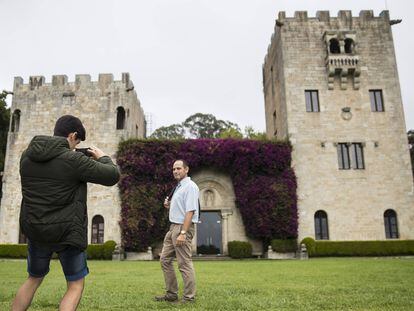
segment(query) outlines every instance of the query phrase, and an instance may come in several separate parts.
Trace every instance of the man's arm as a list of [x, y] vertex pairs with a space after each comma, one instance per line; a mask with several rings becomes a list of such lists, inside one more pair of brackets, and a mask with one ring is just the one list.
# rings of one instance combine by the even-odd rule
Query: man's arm
[[[184, 203], [186, 207], [186, 212], [184, 222], [182, 226], [181, 230], [187, 232], [191, 225], [193, 216], [195, 212], [198, 208], [199, 196], [199, 191], [198, 187], [195, 186], [190, 188], [184, 199]], [[180, 234], [177, 238], [177, 245], [179, 246], [184, 244], [186, 238], [186, 234]]]
[[[191, 225], [193, 216], [195, 211], [190, 211], [185, 214], [185, 217], [184, 222], [181, 229], [181, 230], [187, 232]], [[184, 244], [186, 239], [186, 234], [181, 234], [180, 232], [180, 234], [177, 238], [177, 245], [179, 246]]]
[[110, 157], [106, 155], [100, 150], [97, 148], [92, 148], [90, 153], [95, 160], [88, 157], [82, 156], [81, 157], [79, 165], [77, 167], [79, 173], [79, 177], [82, 181], [94, 183], [103, 185], [107, 186], [111, 186], [117, 183], [119, 179], [120, 175], [118, 168], [112, 161]]

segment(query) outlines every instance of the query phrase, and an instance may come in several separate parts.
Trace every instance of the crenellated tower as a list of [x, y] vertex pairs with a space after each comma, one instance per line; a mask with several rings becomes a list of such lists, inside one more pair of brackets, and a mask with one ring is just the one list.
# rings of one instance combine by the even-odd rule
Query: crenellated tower
[[268, 138], [289, 139], [293, 147], [292, 162], [298, 181], [299, 239], [309, 235], [318, 239], [345, 240], [380, 240], [389, 238], [414, 239], [414, 203], [413, 184], [403, 109], [391, 26], [401, 21], [390, 19], [388, 10], [381, 12], [379, 16], [374, 16], [373, 11], [367, 10], [354, 17], [350, 11], [341, 11], [333, 18], [328, 11], [318, 11], [315, 17], [309, 17], [306, 11], [295, 12], [294, 17], [287, 17], [285, 13], [280, 11], [263, 66], [263, 88], [265, 100], [266, 130]]
[[[76, 75], [74, 82], [68, 82], [67, 75], [53, 75], [51, 83], [46, 83], [44, 76], [31, 76], [26, 85], [21, 77], [16, 77], [14, 81], [10, 128], [8, 135], [8, 140], [3, 179], [3, 193], [0, 211], [0, 243], [13, 243], [22, 242], [23, 238], [19, 233], [19, 215], [21, 199], [21, 191], [19, 171], [19, 161], [21, 154], [34, 135], [52, 135], [55, 122], [62, 115], [69, 114], [79, 117], [86, 128], [86, 141], [81, 143], [79, 147], [97, 146], [115, 160], [118, 143], [122, 140], [134, 137], [145, 138], [145, 122], [144, 113], [133, 84], [128, 73], [122, 73], [122, 81], [114, 81], [113, 74], [99, 74], [99, 81], [91, 81], [90, 75]], [[89, 243], [110, 240], [120, 241], [120, 232], [118, 223], [120, 215], [120, 202], [117, 186], [109, 188], [97, 185], [89, 184], [88, 189]], [[95, 230], [92, 242], [91, 229]]]

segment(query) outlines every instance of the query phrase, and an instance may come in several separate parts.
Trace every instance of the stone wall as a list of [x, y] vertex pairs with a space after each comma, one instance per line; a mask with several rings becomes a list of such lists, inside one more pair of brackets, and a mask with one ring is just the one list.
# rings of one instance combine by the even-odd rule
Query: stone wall
[[[340, 11], [337, 17], [330, 17], [329, 12], [320, 11], [315, 18], [309, 18], [306, 12], [296, 12], [294, 17], [288, 18], [280, 11], [270, 46], [263, 66], [267, 132], [268, 137], [286, 138], [285, 131], [274, 133], [271, 116], [272, 110], [279, 112], [277, 129], [287, 126], [288, 137], [293, 146], [293, 165], [298, 181], [299, 239], [308, 236], [315, 237], [314, 217], [315, 211], [322, 210], [328, 214], [329, 234], [330, 240], [385, 240], [384, 213], [389, 208], [397, 212], [400, 239], [414, 239], [414, 206], [413, 183], [404, 116], [392, 35], [388, 11], [384, 11], [376, 18], [371, 11], [361, 11], [359, 17], [353, 17], [350, 11]], [[365, 169], [339, 170], [336, 142], [361, 142], [364, 148]], [[340, 54], [330, 55], [325, 37], [333, 34], [345, 37], [353, 36], [355, 44], [353, 53], [343, 56], [343, 45]], [[372, 88], [382, 90], [385, 112], [371, 112], [369, 92]], [[305, 90], [318, 90], [319, 96], [320, 112], [306, 112], [305, 99]], [[271, 98], [271, 67], [280, 74], [275, 81], [276, 94], [285, 94], [284, 98]], [[332, 70], [330, 61], [332, 57], [344, 62], [341, 68]], [[359, 61], [352, 65], [341, 59], [345, 56]], [[344, 113], [344, 109], [350, 108], [350, 113]]]
[[[101, 149], [115, 160], [119, 140], [135, 137], [143, 138], [145, 134], [145, 124], [144, 113], [128, 73], [122, 73], [122, 81], [114, 81], [112, 74], [100, 74], [98, 81], [91, 81], [90, 75], [76, 75], [75, 82], [69, 82], [65, 75], [52, 76], [52, 83], [45, 83], [45, 78], [41, 76], [31, 76], [28, 84], [24, 84], [22, 78], [16, 77], [14, 83], [14, 94], [11, 108], [11, 112], [20, 111], [20, 119], [18, 129], [15, 124], [11, 124], [11, 130], [8, 135], [8, 141], [3, 180], [3, 194], [0, 211], [0, 243], [17, 243], [19, 235], [19, 217], [21, 198], [21, 191], [19, 171], [19, 161], [21, 154], [34, 135], [53, 135], [54, 124], [59, 117], [66, 114], [78, 116], [86, 127], [86, 139], [79, 147], [95, 146]], [[120, 212], [120, 202], [117, 186], [110, 187], [88, 184], [88, 191], [89, 243], [91, 239], [91, 226], [92, 218], [96, 215], [104, 216], [104, 239], [120, 242], [120, 231], [118, 223]], [[125, 111], [125, 125], [123, 129], [116, 129], [118, 107], [123, 107]]]

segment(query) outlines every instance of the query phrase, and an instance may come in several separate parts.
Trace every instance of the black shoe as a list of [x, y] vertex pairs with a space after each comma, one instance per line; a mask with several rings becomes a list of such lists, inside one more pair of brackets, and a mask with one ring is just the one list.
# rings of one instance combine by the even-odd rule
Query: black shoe
[[176, 295], [166, 294], [162, 296], [155, 296], [154, 299], [156, 301], [160, 301], [173, 302], [177, 302], [178, 300], [178, 296]]
[[181, 301], [182, 304], [190, 304], [195, 303], [195, 298], [187, 299], [189, 298], [183, 298]]

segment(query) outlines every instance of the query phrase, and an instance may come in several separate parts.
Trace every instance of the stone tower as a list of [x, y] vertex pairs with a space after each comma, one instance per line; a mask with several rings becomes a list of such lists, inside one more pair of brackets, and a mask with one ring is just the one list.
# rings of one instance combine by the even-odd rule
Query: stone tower
[[[12, 116], [8, 138], [3, 181], [3, 193], [0, 211], [0, 243], [19, 243], [19, 215], [21, 199], [21, 191], [19, 171], [19, 160], [22, 152], [35, 135], [53, 135], [54, 124], [59, 117], [66, 114], [71, 114], [80, 118], [86, 129], [86, 139], [78, 147], [96, 146], [101, 149], [115, 160], [118, 144], [121, 140], [134, 137], [145, 138], [145, 124], [144, 113], [128, 73], [122, 73], [122, 81], [114, 81], [112, 74], [100, 74], [97, 82], [91, 81], [90, 75], [76, 75], [75, 82], [68, 82], [67, 76], [63, 75], [52, 76], [52, 83], [45, 83], [44, 76], [31, 76], [28, 84], [24, 84], [22, 78], [16, 77], [14, 81], [14, 94], [11, 107]], [[117, 186], [109, 187], [88, 184], [88, 217], [89, 225], [88, 239], [91, 244], [91, 231], [93, 226], [95, 231], [95, 243], [110, 240], [120, 241], [120, 231], [118, 223], [120, 212], [120, 201]], [[91, 225], [95, 218], [94, 226]]]
[[274, 32], [263, 66], [263, 79], [266, 119], [266, 131], [269, 138], [289, 139], [293, 147], [292, 162], [298, 181], [299, 240], [307, 236], [319, 239], [342, 240], [383, 240], [389, 238], [414, 239], [414, 206], [413, 183], [404, 116], [391, 27], [400, 21], [390, 20], [388, 11], [384, 11], [378, 16], [374, 16], [372, 11], [361, 11], [358, 17], [353, 17], [350, 11], [339, 11], [338, 17], [331, 17], [328, 11], [320, 11], [311, 19], [305, 11], [295, 12], [294, 17], [286, 17], [284, 12], [279, 13]]

